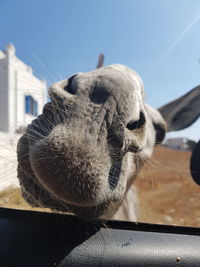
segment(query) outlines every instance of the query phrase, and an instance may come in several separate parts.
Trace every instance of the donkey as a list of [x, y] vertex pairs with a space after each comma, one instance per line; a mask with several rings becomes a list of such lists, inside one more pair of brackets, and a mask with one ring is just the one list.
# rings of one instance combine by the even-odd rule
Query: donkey
[[[166, 107], [162, 107], [159, 111], [145, 104], [143, 83], [139, 75], [128, 67], [121, 65], [111, 65], [86, 73], [78, 73], [66, 80], [55, 83], [49, 89], [50, 102], [45, 105], [43, 111], [27, 128], [25, 133], [19, 141], [17, 150], [18, 158], [18, 178], [20, 182], [23, 197], [34, 207], [47, 207], [53, 210], [73, 213], [84, 219], [91, 220], [102, 218], [107, 219], [111, 218], [133, 220], [137, 220], [137, 199], [135, 190], [132, 185], [143, 164], [151, 157], [155, 145], [161, 143], [167, 130], [164, 118], [167, 117]], [[177, 116], [186, 111], [186, 105], [181, 106], [175, 110]], [[195, 117], [192, 108], [187, 110], [192, 114], [188, 118], [188, 124], [194, 122]], [[174, 121], [171, 116], [167, 121], [169, 129], [170, 121]], [[179, 128], [183, 127], [179, 121]]]

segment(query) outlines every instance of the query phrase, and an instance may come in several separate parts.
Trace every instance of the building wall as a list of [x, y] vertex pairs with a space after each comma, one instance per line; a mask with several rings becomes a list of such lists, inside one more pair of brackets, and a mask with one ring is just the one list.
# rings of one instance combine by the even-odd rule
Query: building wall
[[7, 106], [8, 100], [8, 69], [7, 58], [5, 54], [0, 51], [0, 131], [8, 131], [9, 126], [8, 125], [8, 104]]
[[[7, 62], [7, 82], [4, 87], [5, 89], [3, 93], [4, 103], [6, 103], [0, 112], [0, 122], [2, 117], [3, 112], [5, 112], [6, 108], [5, 106], [7, 105], [7, 117], [8, 127], [1, 127], [5, 129], [0, 129], [9, 132], [14, 132], [21, 127], [23, 127], [30, 123], [36, 116], [42, 112], [42, 109], [46, 101], [46, 92], [47, 86], [45, 81], [42, 81], [33, 75], [31, 67], [22, 62], [15, 54], [15, 49], [13, 45], [8, 45], [5, 54]], [[31, 114], [31, 112], [26, 113], [26, 96], [30, 96], [32, 100], [34, 100], [35, 105], [34, 107], [38, 106], [38, 113]], [[7, 93], [7, 100], [6, 97], [6, 91]], [[1, 69], [0, 74], [1, 76]]]
[[189, 149], [187, 143], [187, 139], [185, 138], [173, 138], [171, 139], [167, 139], [166, 142], [165, 146], [168, 146], [166, 147], [174, 149], [179, 150], [187, 150]]

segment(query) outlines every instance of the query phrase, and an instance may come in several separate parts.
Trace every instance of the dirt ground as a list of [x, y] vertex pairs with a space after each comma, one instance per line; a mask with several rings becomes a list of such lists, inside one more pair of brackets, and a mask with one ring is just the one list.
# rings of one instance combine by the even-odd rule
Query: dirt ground
[[[176, 151], [162, 147], [157, 147], [151, 160], [146, 164], [138, 178], [137, 178], [135, 183], [138, 191], [140, 202], [140, 216], [139, 221], [144, 222], [152, 223], [169, 224], [185, 226], [191, 226], [200, 227], [200, 187], [193, 182], [189, 172], [189, 160], [191, 153], [189, 152]], [[0, 192], [0, 206], [21, 209], [33, 209], [23, 200], [20, 193], [20, 189], [7, 188], [9, 189]], [[50, 212], [48, 209], [36, 209]]]
[[151, 160], [143, 169], [136, 181], [136, 185], [138, 190], [140, 202], [140, 221], [143, 222], [180, 225], [183, 226], [191, 226], [200, 227], [200, 187], [193, 182], [189, 172], [189, 161], [191, 153], [187, 152], [173, 150], [163, 147], [157, 147]]

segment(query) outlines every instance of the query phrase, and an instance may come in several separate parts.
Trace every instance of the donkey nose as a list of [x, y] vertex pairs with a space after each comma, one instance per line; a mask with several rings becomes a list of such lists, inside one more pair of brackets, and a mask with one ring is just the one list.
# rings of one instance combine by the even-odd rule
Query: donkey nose
[[95, 104], [104, 104], [110, 95], [110, 93], [103, 87], [96, 86], [93, 88], [92, 89], [90, 93], [90, 97], [89, 95], [91, 102], [93, 102]]

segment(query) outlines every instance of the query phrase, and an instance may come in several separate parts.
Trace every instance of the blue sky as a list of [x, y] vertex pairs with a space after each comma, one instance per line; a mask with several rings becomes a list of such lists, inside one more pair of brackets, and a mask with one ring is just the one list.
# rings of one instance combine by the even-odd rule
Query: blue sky
[[[65, 78], [76, 72], [82, 72], [95, 69], [99, 52], [105, 53], [105, 65], [116, 63], [124, 64], [136, 70], [141, 76], [145, 84], [146, 100], [151, 106], [158, 107], [185, 93], [200, 83], [200, 0], [194, 0], [95, 0], [54, 0], [20, 0], [14, 1], [0, 0], [0, 8], [1, 12], [0, 21], [0, 49], [4, 50], [9, 41], [15, 45], [18, 57], [30, 65], [38, 76], [46, 79], [50, 82]], [[184, 136], [199, 140], [200, 120], [187, 130], [170, 134], [170, 136]]]

